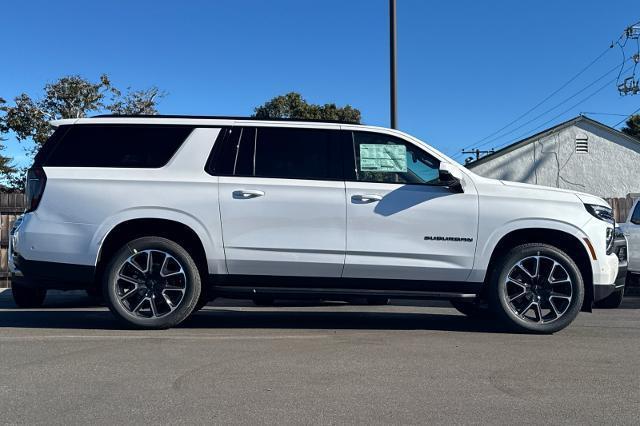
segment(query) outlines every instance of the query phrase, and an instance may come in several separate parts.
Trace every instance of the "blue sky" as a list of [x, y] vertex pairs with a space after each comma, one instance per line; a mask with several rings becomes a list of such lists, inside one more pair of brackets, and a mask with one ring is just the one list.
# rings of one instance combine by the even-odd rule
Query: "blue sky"
[[[117, 86], [139, 88], [155, 85], [169, 93], [160, 105], [161, 112], [169, 114], [249, 115], [255, 106], [279, 94], [297, 90], [311, 102], [349, 104], [361, 109], [365, 124], [388, 126], [388, 0], [277, 0], [159, 1], [12, 1], [3, 3], [0, 24], [4, 37], [0, 84], [0, 96], [9, 99], [20, 93], [39, 94], [44, 84], [66, 74], [78, 74], [94, 80], [102, 73], [108, 73]], [[638, 0], [602, 1], [597, 0], [533, 1], [447, 1], [398, 0], [398, 75], [399, 127], [449, 154], [479, 141], [534, 106], [600, 54], [630, 24], [640, 20]], [[583, 112], [627, 114], [640, 107], [640, 95], [620, 97], [613, 83], [547, 126]], [[590, 69], [545, 104], [502, 133], [507, 132], [562, 102], [621, 62], [620, 49], [612, 49]], [[599, 89], [614, 73], [548, 114], [489, 144], [485, 148], [497, 147], [527, 133]], [[21, 162], [22, 148], [10, 138], [7, 152]], [[612, 115], [591, 115], [610, 126], [624, 118]]]

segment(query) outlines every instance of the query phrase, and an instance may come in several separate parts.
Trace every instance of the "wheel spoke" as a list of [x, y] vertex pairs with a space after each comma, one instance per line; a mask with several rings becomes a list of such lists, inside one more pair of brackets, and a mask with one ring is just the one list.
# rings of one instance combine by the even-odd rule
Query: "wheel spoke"
[[516, 285], [520, 287], [524, 290], [526, 291], [527, 285], [524, 283], [522, 283], [512, 278], [509, 277], [507, 278], [508, 282], [509, 282]]
[[557, 308], [553, 302], [552, 298], [549, 298], [548, 302], [552, 309], [556, 317], [556, 318], [560, 316], [561, 314], [561, 313]]
[[541, 308], [540, 303], [536, 302], [535, 305], [535, 309], [538, 323], [542, 323], [543, 322], [543, 318]]
[[166, 294], [163, 290], [162, 296], [169, 307], [172, 312], [176, 307], [171, 300]]
[[528, 293], [524, 289], [522, 292], [514, 296], [510, 296], [509, 299], [509, 301], [512, 302]]
[[118, 275], [118, 279], [120, 279], [128, 282], [137, 286], [141, 283], [140, 282], [134, 279], [121, 274], [121, 273]]
[[155, 300], [153, 297], [149, 298], [149, 299], [152, 315], [152, 316], [157, 317], [159, 316], [158, 313], [157, 307], [155, 301]]
[[553, 261], [553, 263], [549, 273], [547, 279], [549, 283], [553, 282], [553, 275], [557, 266], [561, 266], [555, 261]]
[[[177, 260], [173, 257], [168, 255], [167, 256], [164, 261], [160, 270], [160, 276], [165, 278], [181, 274], [185, 274], [181, 266]], [[167, 264], [169, 260], [173, 260], [179, 266], [179, 270], [177, 271], [166, 273], [167, 269]]]
[[567, 300], [571, 300], [572, 298], [571, 296], [565, 295], [555, 292], [551, 292], [549, 299], [555, 298], [559, 298]]
[[121, 301], [124, 300], [137, 293], [138, 288], [137, 286], [132, 289], [124, 293], [123, 295], [119, 296]]
[[524, 316], [531, 308], [535, 303], [534, 301], [531, 301], [523, 310], [518, 313], [519, 316], [524, 317]]
[[522, 271], [530, 278], [535, 278], [535, 275], [533, 275], [522, 265], [522, 261], [515, 265]]
[[148, 297], [144, 297], [131, 311], [131, 312], [136, 313], [141, 309], [144, 303], [145, 302], [149, 300], [149, 298]]
[[185, 292], [185, 289], [181, 287], [177, 286], [167, 283], [165, 286], [164, 292], [165, 291], [179, 291], [183, 293]]
[[140, 272], [144, 274], [145, 272], [146, 274], [146, 270], [141, 269], [136, 263], [132, 261], [132, 258], [129, 259], [128, 258], [126, 262], [132, 266]]

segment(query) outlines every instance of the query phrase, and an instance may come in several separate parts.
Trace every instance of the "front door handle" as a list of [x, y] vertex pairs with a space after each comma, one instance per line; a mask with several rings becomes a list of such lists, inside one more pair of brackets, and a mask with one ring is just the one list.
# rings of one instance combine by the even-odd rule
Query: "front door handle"
[[359, 203], [370, 203], [374, 202], [381, 201], [383, 197], [381, 195], [375, 194], [359, 194], [355, 195], [352, 195], [351, 200], [352, 198], [352, 202]]
[[232, 195], [234, 199], [248, 199], [260, 197], [265, 195], [264, 191], [256, 190], [236, 190], [232, 192]]

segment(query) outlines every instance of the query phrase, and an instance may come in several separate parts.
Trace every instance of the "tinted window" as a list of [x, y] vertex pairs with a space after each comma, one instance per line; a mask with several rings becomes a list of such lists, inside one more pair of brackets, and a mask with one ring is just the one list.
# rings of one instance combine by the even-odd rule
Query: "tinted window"
[[227, 176], [233, 174], [233, 169], [235, 154], [237, 148], [239, 129], [227, 128], [221, 128], [220, 132], [214, 144], [212, 151], [205, 167], [205, 171], [212, 175], [222, 175]]
[[45, 153], [46, 157], [42, 159], [45, 166], [60, 167], [111, 167], [134, 168], [157, 168], [165, 165], [192, 131], [190, 127], [133, 125], [129, 126], [113, 125], [81, 125], [70, 127], [64, 135], [51, 143], [51, 148], [47, 148]]
[[328, 130], [299, 129], [291, 128], [269, 128], [263, 127], [257, 129], [257, 140], [255, 144], [255, 177], [271, 177], [327, 180], [341, 178], [341, 156], [332, 136], [333, 132]]
[[439, 161], [414, 145], [395, 137], [383, 134], [364, 132], [353, 132], [353, 139], [354, 154], [356, 162], [355, 168], [357, 181], [404, 184], [438, 184], [439, 170]]
[[256, 143], [256, 128], [240, 128], [239, 141], [233, 162], [233, 174], [237, 176], [253, 176], [254, 172], [254, 155]]

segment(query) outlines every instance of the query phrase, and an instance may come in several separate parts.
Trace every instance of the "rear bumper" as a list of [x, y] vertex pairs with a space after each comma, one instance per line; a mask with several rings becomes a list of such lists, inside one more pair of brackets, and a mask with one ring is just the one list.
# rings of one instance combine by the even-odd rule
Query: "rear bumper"
[[10, 254], [12, 266], [11, 268], [12, 282], [26, 287], [48, 289], [59, 289], [63, 290], [78, 289], [85, 289], [92, 286], [94, 282], [95, 272], [95, 268], [91, 266], [67, 264], [62, 263], [35, 261], [27, 260], [18, 255], [14, 255]]

